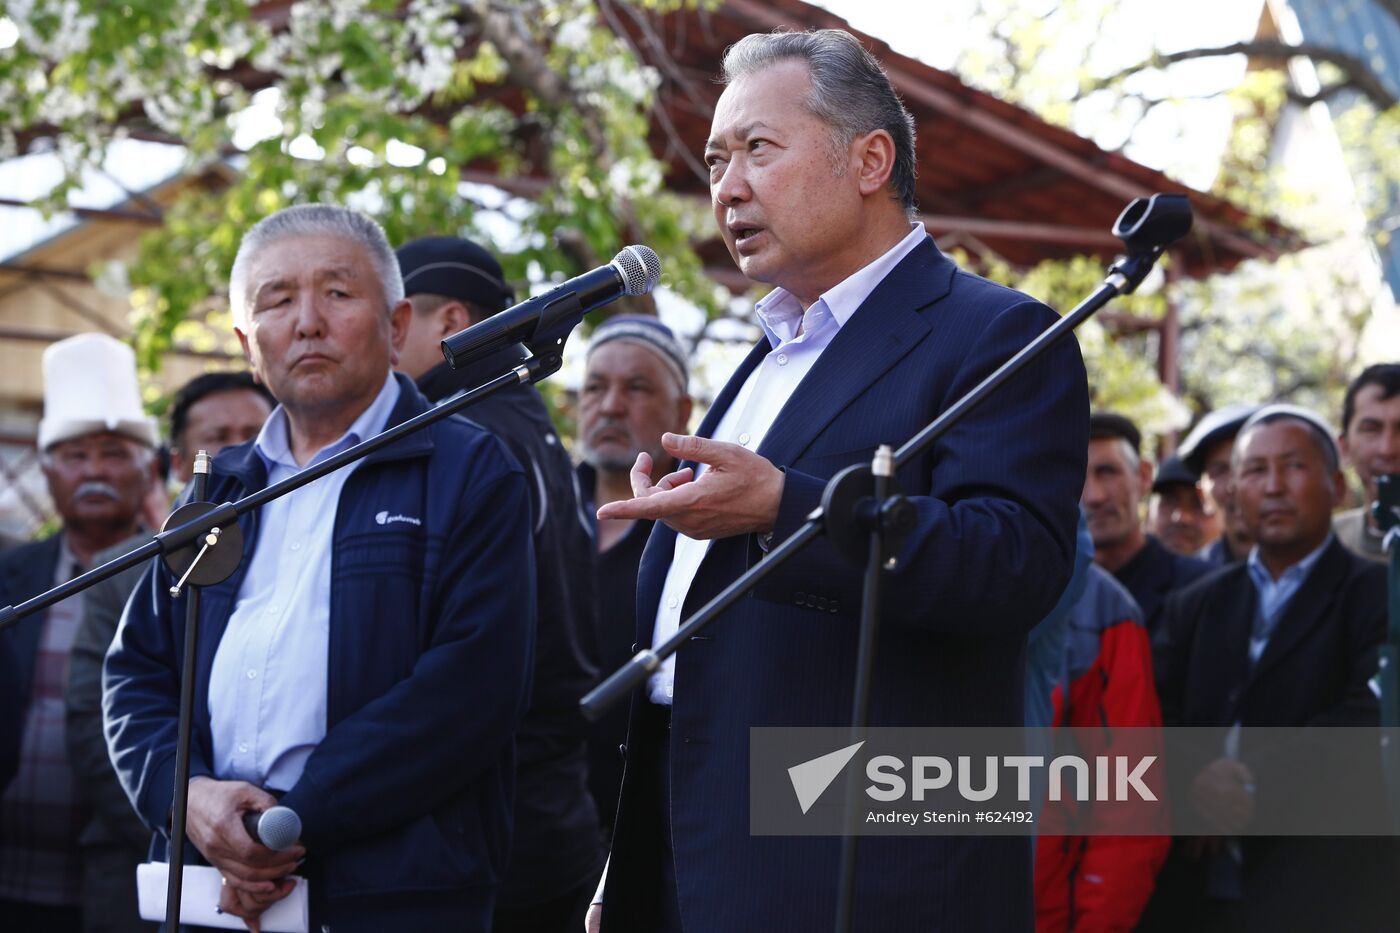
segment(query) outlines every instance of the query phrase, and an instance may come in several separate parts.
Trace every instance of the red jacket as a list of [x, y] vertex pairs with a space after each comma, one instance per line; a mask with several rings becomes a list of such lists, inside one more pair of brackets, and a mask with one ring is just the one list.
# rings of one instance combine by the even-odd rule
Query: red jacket
[[[1101, 835], [1126, 818], [1123, 808], [1110, 802], [1077, 802], [1071, 799], [1044, 804], [1036, 846], [1035, 895], [1038, 933], [1132, 930], [1153, 891], [1156, 875], [1166, 857], [1170, 843], [1169, 836]], [[1078, 753], [1089, 756], [1123, 753], [1124, 749], [1111, 747], [1109, 729], [1117, 727], [1161, 727], [1162, 719], [1154, 682], [1150, 643], [1140, 610], [1126, 589], [1098, 566], [1092, 566], [1084, 593], [1071, 611], [1066, 641], [1065, 667], [1053, 693], [1055, 729], [1067, 726], [1078, 729]], [[1061, 835], [1066, 826], [1091, 819], [1096, 835]], [[1134, 748], [1132, 752], [1160, 754], [1160, 737], [1151, 736], [1151, 749]], [[1134, 741], [1145, 735], [1134, 731]]]

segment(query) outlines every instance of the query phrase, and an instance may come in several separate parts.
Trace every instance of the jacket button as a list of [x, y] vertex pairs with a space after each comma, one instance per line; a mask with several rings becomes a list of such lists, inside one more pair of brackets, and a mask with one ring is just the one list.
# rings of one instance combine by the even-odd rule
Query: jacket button
[[635, 655], [639, 650], [639, 645], [636, 643], [632, 643], [629, 650], [630, 653], [635, 656]]
[[794, 604], [798, 606], [805, 606], [805, 594], [801, 592], [794, 592]]
[[623, 761], [625, 762], [627, 757], [627, 748], [626, 744], [619, 744], [618, 748], [618, 752]]
[[825, 597], [820, 597], [817, 601], [816, 607], [819, 611], [823, 611], [827, 610], [830, 601]]
[[829, 607], [829, 612], [833, 614], [837, 613], [839, 610], [839, 604], [837, 600], [831, 600]]

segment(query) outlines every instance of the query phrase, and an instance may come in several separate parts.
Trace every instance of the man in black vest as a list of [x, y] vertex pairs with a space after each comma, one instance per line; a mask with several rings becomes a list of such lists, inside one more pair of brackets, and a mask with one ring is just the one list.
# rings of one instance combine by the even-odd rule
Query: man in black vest
[[[517, 781], [512, 852], [498, 897], [493, 930], [497, 933], [547, 933], [578, 929], [603, 861], [598, 814], [588, 790], [585, 726], [576, 704], [596, 681], [597, 672], [587, 649], [595, 623], [593, 541], [587, 518], [581, 511], [571, 463], [538, 392], [530, 385], [516, 384], [466, 409], [462, 414], [500, 437], [525, 469], [530, 482], [537, 574], [538, 627], [532, 704], [517, 734]], [[453, 371], [443, 360], [439, 345], [443, 338], [506, 308], [513, 298], [497, 261], [480, 245], [456, 237], [427, 237], [405, 244], [397, 252], [407, 297], [414, 309], [398, 366], [434, 404], [500, 376], [526, 354], [519, 344]]]

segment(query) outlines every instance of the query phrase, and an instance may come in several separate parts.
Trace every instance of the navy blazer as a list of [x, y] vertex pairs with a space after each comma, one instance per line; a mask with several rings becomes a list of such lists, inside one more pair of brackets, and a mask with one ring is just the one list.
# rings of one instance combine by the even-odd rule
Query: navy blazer
[[[1054, 606], [1071, 575], [1087, 445], [1088, 392], [1076, 341], [1066, 338], [897, 474], [916, 507], [917, 523], [886, 580], [871, 715], [875, 725], [1020, 725], [1026, 633]], [[680, 911], [687, 930], [759, 931], [825, 929], [834, 917], [839, 839], [817, 837], [754, 837], [749, 834], [749, 726], [839, 726], [849, 724], [863, 568], [844, 562], [823, 539], [678, 652], [670, 749], [673, 839]], [[774, 542], [788, 538], [818, 503], [827, 478], [849, 465], [868, 462], [878, 444], [901, 445], [1056, 320], [1054, 312], [1027, 296], [961, 271], [927, 239], [900, 262], [844, 325], [787, 402], [757, 451], [786, 472]], [[1031, 929], [1031, 849], [1025, 838], [864, 838], [860, 848], [856, 914], [861, 931]], [[651, 816], [634, 776], [625, 776], [605, 900], [604, 930], [645, 930], [653, 908], [638, 840]], [[687, 617], [764, 556], [752, 534], [714, 541], [690, 588], [682, 617]], [[676, 533], [658, 523], [643, 556], [638, 587], [638, 643], [650, 646], [659, 597], [672, 557]], [[772, 348], [763, 339], [730, 380], [698, 432], [710, 435], [753, 369]], [[628, 762], [649, 760], [644, 750], [629, 746]]]
[[[308, 857], [320, 865], [311, 889], [313, 921], [340, 931], [402, 929], [486, 930], [509, 841], [513, 778], [512, 736], [529, 700], [534, 631], [534, 575], [526, 479], [499, 440], [460, 417], [452, 417], [374, 452], [346, 480], [334, 518], [328, 654], [327, 733], [282, 801], [301, 815]], [[112, 760], [140, 816], [157, 834], [152, 854], [163, 859], [173, 792], [175, 732], [186, 598], [169, 599], [170, 574], [162, 565], [142, 578], [106, 659], [104, 710]], [[212, 743], [207, 698], [213, 660], [258, 539], [258, 514], [243, 516], [244, 556], [238, 572], [201, 594], [191, 775], [211, 775]], [[251, 442], [222, 451], [215, 459], [208, 499], [229, 502], [266, 485], [266, 470]], [[402, 394], [388, 422], [395, 425], [427, 409], [427, 402], [406, 378], [398, 376]], [[383, 523], [384, 512], [409, 519]]]

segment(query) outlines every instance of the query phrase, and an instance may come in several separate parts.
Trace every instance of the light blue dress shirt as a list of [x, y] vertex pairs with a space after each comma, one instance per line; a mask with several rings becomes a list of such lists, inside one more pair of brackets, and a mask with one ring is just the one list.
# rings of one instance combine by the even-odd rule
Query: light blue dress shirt
[[[343, 484], [361, 461], [356, 461], [260, 508], [258, 539], [232, 613], [214, 658], [208, 694], [215, 777], [286, 791], [298, 781], [307, 758], [326, 734], [328, 671], [330, 576], [335, 520]], [[305, 466], [312, 466], [382, 431], [401, 393], [391, 373], [376, 398], [339, 439], [318, 451]], [[286, 412], [278, 405], [255, 440], [255, 449], [266, 465], [269, 485], [301, 472], [291, 451]]]
[[[779, 286], [757, 303], [756, 314], [772, 349], [752, 372], [713, 431], [713, 439], [757, 450], [790, 397], [840, 330], [887, 275], [927, 237], [924, 226], [912, 223], [909, 233], [884, 254], [830, 289], [804, 310], [796, 297]], [[678, 534], [655, 621], [652, 648], [660, 645], [678, 630], [685, 598], [711, 543]], [[649, 679], [648, 694], [653, 703], [670, 706], [673, 700], [676, 657], [672, 654]], [[704, 468], [702, 464], [696, 472], [697, 479]]]
[[1249, 653], [1251, 665], [1259, 660], [1277, 623], [1293, 597], [1306, 581], [1313, 567], [1335, 537], [1330, 532], [1323, 543], [1300, 561], [1287, 569], [1275, 580], [1260, 558], [1257, 544], [1251, 551], [1247, 561], [1247, 571], [1258, 593], [1258, 604], [1249, 645]]

